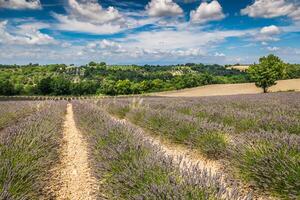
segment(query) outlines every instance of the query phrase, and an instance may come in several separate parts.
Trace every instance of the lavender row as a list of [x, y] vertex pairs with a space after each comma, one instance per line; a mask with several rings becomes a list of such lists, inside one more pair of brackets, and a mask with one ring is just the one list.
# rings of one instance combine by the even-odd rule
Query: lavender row
[[211, 174], [207, 171], [202, 171], [194, 166], [186, 166], [184, 170], [180, 170], [173, 157], [168, 156], [163, 150], [146, 139], [138, 129], [126, 123], [123, 123], [110, 117], [102, 110], [98, 107], [90, 103], [74, 102], [75, 119], [77, 124], [88, 140], [91, 148], [90, 155], [93, 161], [94, 171], [102, 189], [99, 193], [103, 194], [109, 199], [223, 199], [251, 199], [251, 195], [241, 197], [235, 189], [229, 194], [226, 189], [226, 186], [222, 184], [221, 176]]
[[[39, 107], [39, 111], [34, 114], [22, 119], [17, 123], [3, 130], [0, 135], [0, 199], [49, 199], [54, 198], [46, 189], [49, 185], [51, 175], [50, 171], [58, 161], [58, 151], [62, 136], [62, 128], [66, 106], [66, 102], [44, 102], [42, 106]], [[33, 104], [37, 102], [32, 102]]]
[[[273, 110], [276, 113], [278, 109], [285, 113], [289, 113], [290, 117], [296, 119], [298, 112], [298, 93], [289, 93], [285, 94], [273, 94], [265, 96], [257, 95], [251, 95], [224, 97], [224, 103], [222, 103], [219, 97], [182, 99], [178, 98], [167, 99], [159, 98], [127, 99], [117, 99], [113, 101], [106, 100], [98, 102], [99, 106], [120, 117], [124, 117], [156, 134], [171, 139], [176, 142], [186, 145], [193, 149], [197, 148], [203, 153], [215, 160], [219, 156], [209, 156], [216, 154], [230, 162], [227, 166], [237, 179], [241, 179], [247, 184], [265, 193], [283, 198], [296, 199], [300, 197], [300, 173], [300, 137], [295, 134], [291, 134], [285, 131], [279, 130], [271, 126], [271, 130], [264, 130], [260, 128], [248, 129], [237, 133], [235, 126], [222, 125], [225, 124], [203, 117], [197, 117], [189, 112], [185, 113], [179, 112], [177, 108], [192, 108], [197, 107], [199, 102], [204, 103], [207, 107], [211, 107], [212, 112], [218, 110], [213, 107], [219, 104], [226, 107], [226, 103], [229, 106], [240, 104], [241, 110], [250, 110], [249, 113], [255, 113], [259, 110], [266, 110], [263, 105], [273, 101], [273, 104], [286, 102], [289, 103]], [[244, 104], [248, 98], [251, 106]], [[258, 99], [256, 105], [259, 109], [254, 108], [255, 99]], [[224, 109], [218, 106], [220, 115]], [[274, 118], [271, 114], [269, 118]], [[235, 121], [240, 120], [236, 117]]]
[[33, 102], [27, 101], [5, 101], [1, 102], [0, 100], [0, 129], [1, 129], [15, 122], [15, 121], [31, 114], [35, 111], [37, 110], [37, 105], [41, 104], [41, 102], [31, 103]]

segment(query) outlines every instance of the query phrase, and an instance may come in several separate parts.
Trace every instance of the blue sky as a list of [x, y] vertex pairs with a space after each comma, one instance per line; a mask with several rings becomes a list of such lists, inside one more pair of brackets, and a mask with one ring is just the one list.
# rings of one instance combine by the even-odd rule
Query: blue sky
[[272, 53], [281, 57], [284, 61], [292, 63], [300, 63], [300, 2], [296, 0], [121, 0], [0, 0], [0, 62], [11, 64], [39, 63], [43, 64], [48, 63], [84, 64], [90, 61], [104, 61], [111, 64], [173, 64], [190, 62], [203, 63], [233, 64], [238, 63], [249, 64], [257, 61], [259, 57]]

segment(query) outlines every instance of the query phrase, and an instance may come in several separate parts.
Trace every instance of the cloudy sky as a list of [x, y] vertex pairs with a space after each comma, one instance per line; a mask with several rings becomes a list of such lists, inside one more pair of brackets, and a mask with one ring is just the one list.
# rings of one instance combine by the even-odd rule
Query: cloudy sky
[[227, 64], [236, 63], [242, 63], [246, 64], [256, 62], [259, 57], [272, 53], [276, 54], [287, 62], [300, 63], [300, 0], [294, 0], [142, 0], [0, 0], [0, 63], [18, 64], [29, 63], [68, 63], [81, 64], [91, 61], [105, 61], [111, 64], [164, 64], [194, 62]]

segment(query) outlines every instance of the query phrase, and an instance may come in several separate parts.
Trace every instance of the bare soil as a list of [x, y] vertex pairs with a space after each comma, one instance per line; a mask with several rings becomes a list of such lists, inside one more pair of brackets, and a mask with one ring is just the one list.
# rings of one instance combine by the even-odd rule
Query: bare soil
[[[219, 84], [209, 85], [175, 91], [173, 91], [163, 92], [152, 94], [156, 96], [177, 97], [190, 97], [211, 96], [231, 95], [246, 94], [256, 94], [261, 93], [263, 92], [261, 88], [256, 87], [254, 83], [243, 83], [241, 84]], [[277, 85], [273, 86], [269, 89], [270, 92], [291, 91], [300, 91], [300, 79], [291, 79], [287, 80], [281, 80], [277, 82]]]

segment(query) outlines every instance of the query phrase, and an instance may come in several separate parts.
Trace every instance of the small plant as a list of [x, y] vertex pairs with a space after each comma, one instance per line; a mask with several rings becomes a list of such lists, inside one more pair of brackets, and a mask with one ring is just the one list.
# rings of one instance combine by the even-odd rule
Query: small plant
[[245, 150], [237, 154], [235, 160], [240, 175], [245, 181], [249, 182], [266, 191], [270, 191], [274, 195], [280, 197], [284, 199], [298, 199], [300, 196], [300, 155], [298, 151], [285, 145], [276, 145], [264, 142], [259, 144], [247, 147]]
[[227, 147], [228, 143], [224, 134], [220, 133], [208, 133], [206, 134], [202, 134], [197, 137], [195, 146], [196, 145], [198, 149], [210, 158], [215, 159], [221, 158], [222, 156], [226, 155]]

